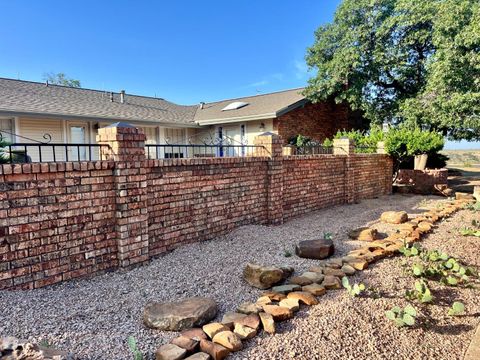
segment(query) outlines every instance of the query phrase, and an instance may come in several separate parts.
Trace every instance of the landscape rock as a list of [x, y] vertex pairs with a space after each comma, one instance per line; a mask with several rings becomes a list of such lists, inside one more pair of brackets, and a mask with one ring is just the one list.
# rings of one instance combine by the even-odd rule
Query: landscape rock
[[308, 272], [314, 272], [319, 274], [323, 274], [323, 272], [325, 268], [325, 266], [313, 266], [308, 269]]
[[236, 323], [233, 332], [242, 340], [249, 339], [253, 338], [257, 333], [258, 332], [254, 329], [244, 325]]
[[234, 323], [246, 317], [247, 317], [247, 315], [242, 313], [234, 312], [228, 312], [223, 315], [221, 323], [231, 329], [233, 329], [234, 325]]
[[345, 262], [356, 270], [361, 270], [359, 271], [366, 269], [368, 266], [368, 262], [364, 259], [357, 257], [352, 256], [348, 256], [343, 258], [347, 261]]
[[204, 331], [200, 328], [191, 328], [181, 332], [181, 335], [191, 339], [196, 340], [207, 339], [207, 336]]
[[238, 351], [242, 349], [242, 344], [241, 340], [238, 335], [233, 332], [229, 330], [225, 331], [222, 331], [218, 333], [214, 336], [212, 340], [213, 342], [222, 346], [233, 352]]
[[291, 285], [285, 285], [277, 286], [272, 288], [272, 291], [283, 294], [288, 294], [288, 293], [293, 291], [300, 290], [301, 288], [301, 286], [293, 284], [289, 284]]
[[272, 315], [264, 312], [258, 313], [264, 330], [265, 331], [270, 334], [275, 334], [276, 331], [275, 324], [274, 320]]
[[153, 302], [146, 305], [143, 315], [143, 322], [147, 327], [162, 330], [175, 331], [179, 331], [197, 326], [201, 326], [216, 316], [217, 312], [217, 304], [213, 299], [202, 297], [194, 297], [174, 302], [167, 302], [163, 303]]
[[325, 276], [335, 276], [341, 278], [343, 278], [345, 275], [345, 273], [340, 269], [329, 268], [327, 267], [324, 272]]
[[310, 306], [318, 304], [318, 300], [309, 292], [303, 291], [300, 291], [296, 292], [292, 292], [287, 295], [288, 299], [296, 299], [305, 304], [306, 305]]
[[184, 359], [187, 360], [208, 360], [210, 359], [210, 355], [204, 352], [198, 352]]
[[244, 269], [243, 275], [245, 280], [251, 285], [260, 289], [267, 289], [271, 287], [284, 279], [284, 270], [276, 267], [267, 267], [254, 264], [248, 262]]
[[284, 299], [279, 302], [279, 306], [288, 308], [289, 309], [294, 312], [298, 311], [300, 308], [299, 300], [290, 298], [291, 299], [285, 298], [287, 299]]
[[0, 358], [7, 360], [65, 360], [74, 358], [72, 356], [62, 351], [57, 350], [53, 348], [40, 346], [40, 345], [21, 340], [14, 337], [4, 336], [0, 336]]
[[213, 338], [216, 334], [220, 332], [229, 330], [229, 328], [223, 324], [216, 322], [212, 323], [210, 323], [206, 325], [203, 326], [203, 331], [207, 334], [209, 338], [213, 339]]
[[429, 222], [423, 221], [418, 224], [418, 231], [421, 233], [425, 233], [429, 232], [432, 228], [433, 226]]
[[[272, 301], [279, 301], [287, 297], [285, 296], [287, 295], [272, 291], [267, 291], [262, 294], [262, 297], [266, 296], [267, 297]], [[258, 301], [257, 302], [258, 304]]]
[[289, 319], [293, 317], [293, 313], [290, 309], [276, 305], [265, 305], [263, 308], [264, 312], [269, 314], [273, 316], [274, 321], [283, 321]]
[[324, 259], [334, 254], [334, 245], [332, 239], [318, 239], [316, 240], [307, 240], [301, 241], [297, 244], [296, 249], [296, 253], [299, 257], [313, 259]]
[[381, 221], [391, 224], [400, 224], [408, 221], [408, 214], [404, 211], [386, 211], [381, 214]]
[[280, 269], [282, 270], [283, 274], [283, 275], [282, 279], [284, 280], [291, 276], [293, 274], [294, 270], [295, 269], [291, 266], [281, 266]]
[[330, 259], [327, 261], [325, 266], [327, 267], [339, 269], [343, 264], [343, 260], [340, 258], [332, 258], [334, 259]]
[[302, 286], [308, 285], [313, 283], [313, 281], [309, 278], [301, 276], [296, 276], [289, 279], [289, 284], [293, 284], [297, 285]]
[[309, 285], [302, 287], [302, 291], [307, 292], [313, 295], [318, 296], [324, 295], [326, 293], [326, 289], [321, 285], [317, 284], [311, 284], [313, 285]]
[[156, 350], [155, 355], [155, 359], [158, 360], [179, 360], [184, 359], [187, 353], [188, 352], [184, 349], [174, 344], [166, 344], [161, 346]]
[[374, 229], [367, 227], [361, 227], [359, 228], [353, 229], [348, 232], [349, 239], [350, 238], [354, 240], [365, 241], [373, 241], [377, 239], [378, 231]]
[[199, 340], [195, 340], [182, 335], [171, 340], [171, 343], [180, 347], [184, 349], [189, 353], [191, 353], [195, 352], [199, 344]]
[[272, 300], [267, 296], [261, 296], [261, 297], [257, 299], [256, 304], [260, 305], [260, 306], [272, 304]]
[[258, 330], [260, 325], [260, 320], [259, 315], [255, 314], [251, 314], [235, 322], [235, 324], [239, 324], [242, 325], [247, 326], [253, 329]]
[[475, 200], [475, 196], [474, 198], [473, 194], [464, 192], [456, 192], [455, 195], [455, 199], [458, 200]]
[[200, 350], [210, 355], [213, 360], [222, 360], [226, 358], [230, 353], [228, 349], [221, 345], [212, 342], [208, 340], [201, 340], [200, 343]]
[[325, 276], [322, 286], [326, 288], [327, 289], [339, 289], [342, 287], [341, 282], [339, 278], [335, 276], [334, 276], [329, 275]]
[[254, 313], [252, 314], [257, 314], [262, 311], [262, 305], [254, 303], [249, 302], [245, 302], [238, 306], [237, 311], [237, 312], [242, 313], [248, 315]]
[[[321, 274], [317, 272], [307, 271], [309, 272], [305, 272], [300, 276], [302, 277], [310, 279], [313, 283], [321, 283], [323, 280], [324, 276]], [[305, 284], [308, 285], [310, 284]]]
[[354, 275], [356, 271], [355, 268], [347, 263], [348, 264], [343, 265], [341, 269], [343, 273], [348, 276]]

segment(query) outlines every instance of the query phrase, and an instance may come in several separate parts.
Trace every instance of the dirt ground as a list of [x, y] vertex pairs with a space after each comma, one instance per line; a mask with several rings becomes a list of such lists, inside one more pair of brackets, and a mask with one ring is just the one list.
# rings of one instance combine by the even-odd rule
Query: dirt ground
[[[154, 350], [178, 334], [147, 329], [141, 321], [144, 305], [150, 301], [172, 301], [191, 296], [209, 296], [216, 300], [219, 307], [218, 320], [228, 311], [234, 311], [241, 302], [256, 300], [263, 292], [246, 284], [241, 277], [246, 262], [280, 266], [293, 266], [297, 275], [319, 262], [290, 255], [297, 241], [322, 237], [325, 231], [332, 234], [336, 250], [333, 257], [340, 257], [365, 243], [348, 239], [347, 232], [354, 227], [369, 225], [387, 233], [393, 229], [377, 220], [385, 210], [406, 210], [412, 217], [435, 205], [443, 198], [396, 194], [363, 201], [357, 204], [336, 206], [293, 219], [279, 226], [242, 226], [223, 238], [184, 246], [141, 267], [126, 271], [118, 271], [89, 279], [74, 281], [46, 288], [29, 291], [0, 291], [0, 333], [26, 339], [71, 352], [79, 359], [133, 359], [127, 345], [127, 337], [134, 336], [145, 359], [154, 359]], [[319, 304], [310, 308], [304, 307], [290, 320], [279, 324], [277, 335], [262, 334], [244, 343], [244, 349], [232, 355], [228, 359], [297, 359], [301, 360], [322, 359], [462, 359], [479, 320], [480, 306], [479, 288], [448, 288], [432, 283], [431, 288], [437, 301], [432, 305], [415, 305], [420, 314], [416, 325], [410, 329], [399, 329], [385, 317], [385, 311], [396, 305], [405, 306], [404, 292], [416, 281], [404, 273], [404, 260], [401, 256], [382, 260], [350, 278], [350, 282], [363, 282], [369, 290], [366, 296], [351, 298], [344, 289], [331, 291], [319, 298]], [[427, 248], [443, 250], [470, 265], [480, 266], [480, 238], [472, 236], [460, 236], [459, 229], [480, 219], [480, 214], [469, 210], [462, 210], [439, 224], [421, 244]], [[453, 300], [460, 300], [466, 304], [466, 314], [461, 317], [449, 317], [446, 313]]]

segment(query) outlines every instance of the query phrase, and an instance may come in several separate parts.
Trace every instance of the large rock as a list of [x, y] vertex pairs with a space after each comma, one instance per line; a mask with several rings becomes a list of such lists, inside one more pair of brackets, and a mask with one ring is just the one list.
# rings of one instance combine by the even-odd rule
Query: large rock
[[260, 312], [259, 315], [264, 331], [268, 332], [266, 333], [274, 334], [276, 331], [276, 329], [273, 317], [271, 314], [264, 312]]
[[229, 330], [229, 329], [226, 325], [216, 322], [212, 323], [210, 323], [203, 326], [203, 331], [212, 339], [216, 334], [220, 332]]
[[263, 308], [265, 313], [270, 314], [276, 322], [277, 321], [282, 321], [287, 320], [293, 317], [293, 311], [288, 308], [276, 305], [265, 305]]
[[374, 229], [367, 227], [361, 227], [359, 228], [353, 229], [348, 232], [348, 236], [352, 239], [354, 240], [365, 241], [373, 241], [377, 238], [378, 232], [376, 229]]
[[381, 221], [392, 224], [399, 224], [404, 223], [408, 221], [408, 214], [404, 211], [386, 211], [381, 214]]
[[222, 360], [226, 358], [230, 353], [230, 351], [222, 345], [214, 343], [210, 341], [201, 339], [200, 344], [200, 350], [205, 353], [209, 354], [213, 360]]
[[143, 315], [143, 322], [147, 327], [155, 329], [171, 331], [179, 331], [193, 327], [200, 326], [206, 323], [215, 317], [217, 313], [217, 306], [215, 301], [209, 298], [199, 297], [192, 297], [176, 302], [167, 302], [163, 303], [153, 302], [146, 305]]
[[318, 239], [316, 240], [307, 240], [301, 241], [297, 244], [296, 249], [296, 253], [299, 257], [313, 259], [323, 259], [333, 255], [334, 251], [334, 247], [332, 239]]
[[243, 275], [245, 280], [251, 285], [260, 289], [267, 289], [278, 283], [284, 279], [284, 270], [276, 267], [267, 267], [254, 264], [248, 263], [244, 269]]

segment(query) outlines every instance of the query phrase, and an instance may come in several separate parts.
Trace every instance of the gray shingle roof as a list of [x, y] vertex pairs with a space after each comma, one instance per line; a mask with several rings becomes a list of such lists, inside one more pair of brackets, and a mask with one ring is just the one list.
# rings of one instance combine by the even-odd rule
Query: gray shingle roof
[[[68, 87], [28, 81], [0, 78], [0, 113], [23, 114], [63, 117], [76, 117], [92, 119], [105, 119], [117, 121], [133, 121], [148, 122], [186, 126], [192, 126], [218, 122], [223, 121], [234, 121], [270, 118], [278, 116], [300, 105], [305, 101], [305, 97], [301, 94], [302, 89], [295, 89], [235, 99], [231, 99], [205, 104], [203, 109], [199, 109], [198, 105], [188, 106], [175, 104], [164, 99], [126, 94], [124, 103], [120, 103], [120, 93], [113, 93], [114, 102], [110, 101], [110, 92], [105, 91]], [[224, 107], [235, 101], [241, 101], [249, 104], [237, 110], [221, 111]]]
[[98, 119], [109, 119], [119, 121], [136, 121], [166, 123], [182, 125], [194, 125], [194, 116], [197, 106], [184, 106], [175, 104], [162, 99], [126, 94], [124, 104], [120, 103], [120, 93], [114, 93], [114, 101], [110, 102], [110, 92], [52, 85], [47, 85], [43, 83], [0, 78], [0, 112], [23, 113], [41, 114], [57, 116], [68, 116]]
[[[240, 98], [230, 99], [212, 103], [205, 104], [203, 109], [198, 109], [195, 115], [195, 120], [201, 124], [204, 123], [223, 121], [232, 121], [244, 119], [246, 120], [256, 118], [274, 118], [300, 105], [305, 101], [305, 97], [301, 93], [304, 88], [295, 89], [266, 94]], [[236, 101], [248, 103], [248, 105], [235, 110], [221, 111], [228, 105]]]

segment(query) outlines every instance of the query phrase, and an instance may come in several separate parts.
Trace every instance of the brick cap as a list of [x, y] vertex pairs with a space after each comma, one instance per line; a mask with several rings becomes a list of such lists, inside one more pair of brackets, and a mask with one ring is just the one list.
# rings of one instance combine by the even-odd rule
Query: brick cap
[[278, 137], [280, 136], [276, 134], [271, 132], [265, 132], [256, 136], [269, 136], [274, 137]]
[[128, 123], [124, 122], [118, 122], [111, 124], [105, 127], [108, 128], [136, 128], [136, 126], [134, 126]]

